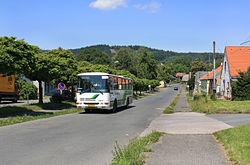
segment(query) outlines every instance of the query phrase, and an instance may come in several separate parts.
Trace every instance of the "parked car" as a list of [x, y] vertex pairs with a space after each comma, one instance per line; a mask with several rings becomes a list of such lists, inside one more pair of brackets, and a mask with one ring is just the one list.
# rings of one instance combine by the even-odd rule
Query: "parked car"
[[175, 85], [174, 90], [178, 90], [178, 87], [176, 86]]

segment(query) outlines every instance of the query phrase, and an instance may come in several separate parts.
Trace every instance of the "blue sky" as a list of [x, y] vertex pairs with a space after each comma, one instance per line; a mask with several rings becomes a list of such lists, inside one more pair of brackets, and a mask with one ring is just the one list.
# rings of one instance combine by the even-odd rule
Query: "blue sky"
[[121, 45], [141, 45], [159, 49], [170, 50], [180, 52], [205, 52], [212, 51], [212, 41], [216, 40], [216, 52], [223, 52], [226, 45], [238, 45], [245, 41], [250, 40], [250, 0], [39, 0], [1, 0], [0, 11], [0, 36], [15, 36], [19, 39], [23, 39], [30, 44], [38, 46], [43, 49], [54, 49], [60, 46], [66, 49], [83, 47], [98, 44]]

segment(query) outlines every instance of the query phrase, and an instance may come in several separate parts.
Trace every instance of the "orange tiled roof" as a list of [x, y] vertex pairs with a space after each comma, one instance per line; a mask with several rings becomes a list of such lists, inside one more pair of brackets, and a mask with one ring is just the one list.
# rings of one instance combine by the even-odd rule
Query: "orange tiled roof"
[[238, 72], [245, 72], [247, 71], [249, 66], [250, 66], [250, 46], [226, 46], [225, 49], [225, 51], [227, 55], [228, 62], [230, 74], [230, 76], [239, 76]]
[[182, 77], [186, 74], [184, 73], [178, 73], [177, 72], [176, 77]]
[[[212, 76], [213, 78], [213, 69], [209, 74], [202, 78], [201, 80], [207, 80], [211, 78]], [[222, 69], [222, 65], [220, 66], [219, 67], [215, 69], [215, 76], [217, 73], [218, 72]]]

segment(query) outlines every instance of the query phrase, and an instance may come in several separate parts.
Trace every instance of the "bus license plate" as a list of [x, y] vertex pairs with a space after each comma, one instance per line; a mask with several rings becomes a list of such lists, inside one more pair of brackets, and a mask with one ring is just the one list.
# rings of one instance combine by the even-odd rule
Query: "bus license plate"
[[88, 105], [88, 107], [95, 107], [95, 105]]

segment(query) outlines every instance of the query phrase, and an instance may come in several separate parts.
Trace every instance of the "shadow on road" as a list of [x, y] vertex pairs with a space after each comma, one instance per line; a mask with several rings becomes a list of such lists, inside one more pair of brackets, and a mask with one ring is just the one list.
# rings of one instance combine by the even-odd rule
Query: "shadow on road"
[[[112, 112], [111, 110], [103, 110], [97, 109], [93, 109], [88, 112], [81, 112], [78, 114], [112, 114]], [[129, 106], [128, 108], [124, 107], [122, 107], [118, 108], [116, 112], [114, 113], [113, 114], [119, 113], [123, 111], [128, 110], [136, 106]]]
[[0, 108], [0, 118], [16, 117], [19, 116], [21, 117], [26, 115], [29, 116], [37, 116], [47, 114], [52, 114], [52, 112], [39, 112], [33, 111], [27, 108], [23, 107], [18, 107], [12, 106], [14, 107], [4, 107]]

